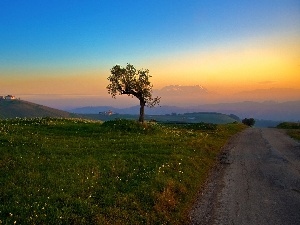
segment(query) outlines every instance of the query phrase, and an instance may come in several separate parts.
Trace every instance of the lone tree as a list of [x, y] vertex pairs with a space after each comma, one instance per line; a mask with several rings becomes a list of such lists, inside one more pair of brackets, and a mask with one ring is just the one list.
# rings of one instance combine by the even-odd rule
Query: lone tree
[[107, 87], [108, 93], [115, 99], [117, 94], [122, 95], [135, 96], [140, 102], [140, 111], [139, 122], [144, 122], [144, 106], [153, 107], [160, 102], [160, 97], [152, 98], [152, 86], [149, 80], [151, 76], [148, 69], [144, 69], [138, 70], [131, 64], [127, 64], [126, 68], [123, 68], [119, 65], [114, 66], [111, 70], [111, 75], [107, 79], [111, 82]]
[[242, 123], [248, 126], [252, 126], [251, 127], [255, 124], [255, 122], [254, 118], [246, 118], [242, 120]]

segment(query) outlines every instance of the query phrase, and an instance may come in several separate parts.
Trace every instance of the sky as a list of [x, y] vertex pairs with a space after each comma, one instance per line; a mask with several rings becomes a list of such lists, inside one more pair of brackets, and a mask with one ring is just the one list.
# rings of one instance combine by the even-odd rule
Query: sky
[[[116, 100], [111, 99], [105, 88], [108, 84], [107, 78], [110, 74], [110, 69], [117, 64], [124, 66], [129, 63], [140, 69], [149, 69], [152, 76], [151, 81], [155, 90], [170, 85], [181, 85], [185, 86], [202, 85], [211, 93], [224, 97], [219, 101], [231, 101], [233, 94], [264, 89], [292, 89], [295, 94], [300, 87], [300, 0], [294, 0], [124, 0], [91, 0], [87, 1], [45, 0], [0, 0], [0, 95], [12, 94], [23, 99], [59, 108], [75, 106], [98, 105], [134, 105], [139, 103], [127, 97], [120, 97]], [[173, 100], [172, 104], [180, 104], [186, 101], [183, 97], [177, 102]], [[167, 99], [171, 98], [167, 95], [165, 103], [162, 95], [162, 104], [168, 104]]]

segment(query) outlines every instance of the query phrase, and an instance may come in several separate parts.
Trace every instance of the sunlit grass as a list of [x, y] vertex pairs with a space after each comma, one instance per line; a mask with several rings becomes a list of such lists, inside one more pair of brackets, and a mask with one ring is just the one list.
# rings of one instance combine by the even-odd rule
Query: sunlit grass
[[244, 128], [244, 125], [232, 124], [217, 126], [213, 125], [173, 126], [165, 126], [154, 123], [149, 123], [141, 125], [133, 121], [119, 120], [104, 123], [79, 119], [67, 119], [38, 118], [34, 119], [26, 119], [4, 120], [0, 121], [0, 181], [1, 185], [0, 194], [0, 223], [8, 224], [182, 224], [186, 222], [186, 213], [205, 179], [209, 170], [214, 164], [221, 148], [230, 136]]

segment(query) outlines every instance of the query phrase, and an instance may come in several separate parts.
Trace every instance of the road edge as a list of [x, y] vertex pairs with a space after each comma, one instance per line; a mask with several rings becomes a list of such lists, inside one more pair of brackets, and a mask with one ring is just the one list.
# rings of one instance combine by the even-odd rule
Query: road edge
[[218, 195], [224, 187], [224, 180], [223, 180], [226, 168], [231, 164], [229, 156], [230, 152], [234, 147], [233, 143], [236, 138], [245, 130], [242, 131], [237, 133], [230, 137], [226, 144], [222, 147], [219, 154], [216, 159], [216, 165], [213, 167], [208, 175], [207, 179], [197, 195], [194, 203], [189, 213], [189, 223], [187, 224], [194, 225], [206, 225], [213, 224], [214, 220], [215, 209], [219, 207]]

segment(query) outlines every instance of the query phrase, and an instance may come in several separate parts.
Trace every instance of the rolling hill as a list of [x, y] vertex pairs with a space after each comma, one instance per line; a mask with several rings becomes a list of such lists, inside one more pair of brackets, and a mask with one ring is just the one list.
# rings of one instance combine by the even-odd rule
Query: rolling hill
[[25, 118], [42, 117], [59, 117], [68, 118], [75, 117], [74, 114], [67, 112], [61, 110], [55, 109], [37, 104], [21, 100], [0, 100], [0, 119], [14, 118], [18, 117], [22, 118], [27, 117]]
[[[127, 114], [126, 111], [120, 114], [107, 115], [103, 114], [96, 113], [92, 114], [76, 114], [56, 109], [41, 105], [26, 101], [20, 100], [0, 100], [0, 119], [16, 118], [17, 117], [21, 118], [48, 117], [55, 117], [70, 118], [79, 117], [91, 119], [96, 120], [100, 120], [104, 121], [118, 119], [137, 119], [138, 115], [134, 114]], [[221, 124], [227, 123], [231, 123], [239, 119], [238, 117], [234, 117], [226, 115], [221, 113], [207, 112], [197, 112], [193, 113], [187, 113], [179, 114], [175, 113], [164, 115], [146, 115], [145, 118], [147, 120], [154, 120], [159, 122], [184, 123], [196, 123], [201, 122]], [[106, 107], [101, 109], [107, 109]]]

